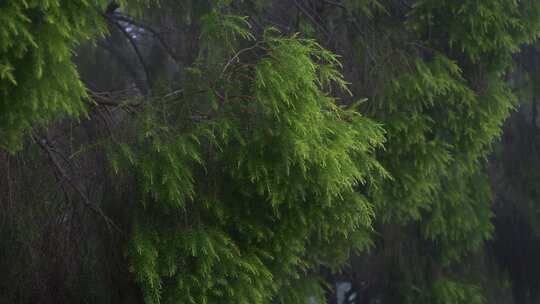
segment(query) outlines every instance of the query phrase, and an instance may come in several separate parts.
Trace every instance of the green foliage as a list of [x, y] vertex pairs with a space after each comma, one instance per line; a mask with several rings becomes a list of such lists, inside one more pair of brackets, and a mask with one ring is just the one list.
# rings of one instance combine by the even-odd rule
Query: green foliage
[[423, 0], [416, 4], [412, 13], [414, 17], [413, 27], [429, 40], [437, 41], [463, 53], [473, 62], [477, 63], [487, 56], [492, 57], [492, 60], [500, 59], [508, 61], [510, 54], [518, 51], [521, 44], [534, 41], [538, 36], [540, 8], [535, 1], [517, 1], [501, 0], [479, 1], [472, 0], [462, 1], [453, 1]]
[[[120, 27], [127, 23], [134, 36], [122, 35], [116, 46], [120, 53], [138, 43], [140, 49], [133, 68], [130, 61], [106, 70], [96, 63], [92, 69], [107, 72], [113, 80], [127, 70], [136, 76], [150, 66], [149, 94], [135, 102], [96, 104], [98, 114], [114, 109], [108, 117], [117, 124], [104, 148], [116, 179], [111, 187], [127, 187], [121, 197], [121, 222], [129, 224], [125, 255], [131, 272], [147, 303], [303, 303], [311, 296], [322, 302], [331, 285], [319, 271], [340, 272], [352, 253], [364, 255], [372, 247], [381, 264], [373, 263], [375, 282], [399, 303], [485, 303], [484, 292], [463, 269], [472, 262], [467, 259], [494, 235], [491, 186], [485, 161], [517, 99], [510, 82], [514, 56], [523, 45], [537, 40], [540, 28], [540, 5], [538, 1], [490, 0], [418, 0], [410, 8], [407, 1], [360, 0], [307, 2], [267, 1], [163, 1], [160, 8], [146, 11], [135, 5], [108, 16], [118, 18]], [[23, 135], [52, 121], [85, 113], [86, 90], [72, 61], [75, 46], [107, 32], [101, 14], [110, 1], [23, 0], [2, 2], [0, 11], [0, 148], [13, 152], [21, 148]], [[520, 175], [531, 213], [536, 211], [538, 174], [536, 158], [522, 157]], [[61, 165], [101, 149], [103, 140], [87, 129], [91, 142], [62, 160]], [[82, 266], [89, 282], [99, 281], [100, 275], [88, 271], [104, 265], [85, 256]], [[534, 94], [537, 79], [533, 66], [525, 78], [511, 80]], [[296, 20], [283, 25], [266, 19], [281, 8], [297, 10], [283, 14]], [[0, 233], [12, 243], [25, 234], [0, 226]], [[346, 54], [344, 60], [306, 36], [324, 38], [327, 47]], [[110, 85], [129, 89], [137, 79], [123, 79]], [[144, 24], [163, 17], [163, 30]], [[304, 33], [282, 35], [271, 25]], [[168, 58], [145, 62], [146, 57], [168, 53]], [[352, 91], [371, 98], [353, 102]], [[105, 287], [99, 284], [95, 297], [100, 299]], [[256, 16], [243, 17], [239, 13], [256, 11]], [[164, 30], [170, 23], [182, 29]], [[84, 185], [82, 174], [73, 180]], [[74, 194], [64, 190], [69, 203]], [[341, 70], [352, 78], [348, 84]], [[24, 251], [20, 244], [12, 252]], [[160, 44], [152, 45], [150, 36]]]
[[[421, 58], [390, 82], [369, 109], [375, 119], [382, 122], [387, 132], [387, 141], [378, 158], [393, 178], [372, 193], [377, 207], [376, 214], [387, 226], [396, 223], [416, 227], [420, 232], [417, 251], [402, 254], [417, 255], [416, 259], [427, 261], [414, 276], [407, 276], [409, 264], [401, 269], [404, 279], [398, 288], [403, 298], [409, 298], [411, 303], [456, 303], [481, 302], [480, 290], [445, 281], [434, 285], [425, 283], [446, 274], [458, 263], [467, 263], [462, 259], [479, 248], [493, 234], [491, 203], [493, 199], [484, 167], [485, 160], [491, 149], [492, 142], [500, 136], [502, 126], [516, 102], [515, 96], [502, 76], [512, 64], [511, 55], [517, 51], [521, 44], [534, 40], [539, 35], [536, 14], [540, 6], [531, 2], [499, 1], [419, 1], [412, 9], [410, 24], [423, 42], [420, 51]], [[414, 286], [423, 286], [419, 295]], [[422, 297], [433, 293], [434, 297]]]
[[441, 261], [442, 266], [450, 266], [452, 262], [459, 262], [462, 257], [480, 248], [484, 241], [492, 237], [493, 232], [491, 204], [492, 198], [490, 186], [486, 176], [479, 173], [472, 175], [457, 172], [457, 174], [444, 179], [440, 191], [422, 225], [422, 234], [425, 239], [435, 243], [434, 257]]
[[480, 294], [478, 287], [473, 285], [461, 283], [447, 278], [440, 278], [434, 282], [433, 291], [433, 301], [430, 303], [451, 304], [463, 303], [480, 304], [485, 303], [485, 300]]
[[71, 61], [74, 46], [104, 32], [104, 26], [99, 17], [97, 6], [106, 5], [107, 1], [78, 2], [57, 0], [51, 1], [35, 1], [4, 1], [0, 6], [0, 82], [0, 147], [13, 152], [20, 148], [22, 134], [31, 128], [45, 124], [53, 119], [58, 119], [66, 115], [76, 116], [84, 111], [83, 99], [86, 95], [84, 84], [80, 82], [76, 68]]
[[[182, 98], [181, 102], [188, 110], [163, 112], [175, 114], [164, 123], [156, 112], [164, 109], [150, 108], [142, 124], [139, 138], [134, 147], [120, 146], [121, 162], [136, 169], [140, 184], [139, 191], [140, 202], [135, 213], [136, 220], [128, 251], [131, 268], [142, 287], [147, 303], [172, 302], [195, 303], [266, 303], [273, 299], [287, 303], [304, 303], [309, 296], [323, 295], [319, 281], [309, 273], [321, 265], [337, 270], [346, 262], [349, 251], [362, 249], [369, 244], [368, 232], [373, 215], [372, 205], [356, 189], [361, 185], [371, 185], [385, 173], [373, 156], [374, 150], [383, 143], [382, 128], [352, 109], [340, 107], [327, 93], [330, 88], [346, 89], [346, 84], [338, 71], [339, 63], [336, 56], [313, 41], [296, 37], [280, 38], [268, 32], [263, 41], [258, 42], [264, 53], [252, 63], [235, 62], [233, 67], [196, 66], [193, 71], [198, 88], [212, 87], [204, 84], [204, 77], [214, 72], [229, 81], [224, 87], [196, 96]], [[208, 111], [203, 121], [189, 124], [181, 123], [192, 118], [194, 108]], [[304, 288], [292, 287], [301, 281]]]
[[383, 164], [393, 177], [392, 181], [386, 183], [374, 194], [380, 204], [380, 215], [386, 220], [393, 218], [405, 222], [410, 219], [420, 220], [423, 211], [430, 210], [439, 193], [448, 194], [442, 190], [443, 179], [459, 172], [466, 175], [476, 170], [479, 161], [488, 153], [491, 142], [500, 134], [500, 127], [512, 106], [512, 96], [501, 83], [497, 82], [482, 95], [473, 92], [463, 77], [462, 72], [455, 63], [440, 55], [427, 63], [418, 61], [413, 72], [405, 74], [390, 84], [383, 99], [373, 110], [375, 116], [387, 126], [388, 140], [385, 151], [381, 156]]

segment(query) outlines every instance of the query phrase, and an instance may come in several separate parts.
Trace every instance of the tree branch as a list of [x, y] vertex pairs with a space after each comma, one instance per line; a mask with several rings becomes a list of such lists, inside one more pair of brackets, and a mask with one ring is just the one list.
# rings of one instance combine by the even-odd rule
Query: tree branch
[[115, 13], [115, 14], [110, 15], [113, 19], [131, 24], [146, 30], [153, 34], [158, 40], [166, 52], [171, 58], [177, 62], [181, 61], [180, 60], [178, 56], [170, 47], [163, 38], [161, 34], [150, 26], [134, 20], [126, 16]]
[[32, 136], [35, 141], [46, 153], [51, 163], [58, 173], [79, 195], [82, 199], [83, 204], [103, 219], [107, 225], [110, 231], [111, 227], [115, 229], [122, 234], [124, 234], [122, 230], [104, 213], [102, 209], [95, 205], [91, 203], [90, 199], [87, 196], [77, 183], [74, 182], [71, 177], [67, 174], [62, 166], [59, 161], [55, 157], [53, 152], [53, 148], [49, 146], [49, 142], [44, 138], [38, 138], [36, 135], [32, 134]]
[[136, 54], [137, 57], [144, 71], [149, 90], [152, 86], [152, 83], [148, 67], [137, 44], [131, 35], [127, 32], [125, 28], [123, 27], [115, 20], [109, 15], [105, 14], [102, 15], [112, 24], [124, 35], [131, 45]]

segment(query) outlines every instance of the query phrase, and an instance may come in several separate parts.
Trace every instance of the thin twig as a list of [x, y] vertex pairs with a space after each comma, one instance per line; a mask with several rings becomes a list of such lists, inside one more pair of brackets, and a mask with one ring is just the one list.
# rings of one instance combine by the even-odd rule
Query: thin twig
[[259, 45], [263, 42], [259, 41], [252, 46], [241, 50], [236, 53], [226, 64], [223, 69], [221, 73], [220, 78], [222, 78], [227, 69], [241, 54], [254, 49], [261, 46]]

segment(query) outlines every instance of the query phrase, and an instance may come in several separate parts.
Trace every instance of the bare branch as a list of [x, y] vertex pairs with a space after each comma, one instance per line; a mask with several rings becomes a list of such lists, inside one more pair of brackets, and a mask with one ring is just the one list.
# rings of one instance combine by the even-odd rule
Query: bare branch
[[150, 26], [134, 20], [126, 16], [117, 13], [110, 15], [113, 19], [131, 24], [146, 30], [153, 34], [158, 40], [166, 52], [171, 58], [177, 62], [181, 61], [180, 60], [178, 56], [165, 41], [161, 34]]
[[92, 99], [92, 101], [99, 105], [106, 106], [111, 106], [115, 107], [120, 106], [134, 107], [138, 107], [142, 104], [139, 102], [131, 102], [124, 96], [114, 96], [114, 92], [96, 92], [88, 89], [87, 91]]
[[149, 90], [152, 86], [151, 79], [148, 67], [137, 44], [131, 35], [127, 32], [125, 28], [121, 26], [118, 22], [111, 17], [111, 15], [103, 14], [104, 17], [112, 24], [124, 35], [131, 45], [136, 54], [137, 57], [144, 71]]
[[79, 195], [82, 199], [83, 204], [103, 219], [107, 225], [110, 230], [111, 227], [124, 234], [122, 230], [104, 213], [102, 209], [97, 206], [93, 204], [84, 192], [77, 183], [73, 181], [71, 177], [67, 174], [62, 166], [59, 161], [55, 157], [53, 152], [53, 148], [49, 146], [49, 142], [43, 138], [38, 138], [36, 135], [32, 134], [32, 136], [36, 143], [46, 152], [49, 159], [54, 167], [58, 173]]

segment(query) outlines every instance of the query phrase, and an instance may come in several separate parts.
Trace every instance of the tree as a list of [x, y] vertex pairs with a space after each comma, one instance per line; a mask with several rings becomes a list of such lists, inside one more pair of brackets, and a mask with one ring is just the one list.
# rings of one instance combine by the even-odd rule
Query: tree
[[[0, 219], [0, 235], [8, 250], [0, 251], [0, 271], [8, 276], [0, 285], [7, 302], [91, 302], [200, 303], [305, 303], [310, 296], [334, 304], [336, 283], [346, 281], [352, 285], [345, 298], [348, 303], [489, 303], [503, 299], [505, 280], [510, 282], [516, 302], [534, 301], [536, 278], [523, 275], [523, 265], [515, 264], [507, 247], [517, 226], [523, 233], [522, 247], [535, 253], [534, 216], [524, 216], [535, 207], [535, 136], [512, 130], [525, 121], [517, 114], [502, 127], [515, 106], [532, 98], [525, 128], [534, 134], [536, 109], [535, 42], [538, 37], [540, 5], [534, 1], [493, 0], [489, 1], [322, 1], [160, 1], [159, 5], [142, 1], [57, 1], [11, 1], [0, 5], [0, 148], [5, 149], [0, 201], [6, 212]], [[523, 138], [523, 147], [508, 143], [508, 135]], [[521, 207], [518, 218], [512, 215], [515, 206]], [[496, 142], [504, 129], [503, 147]], [[520, 183], [507, 182], [518, 175]]]

